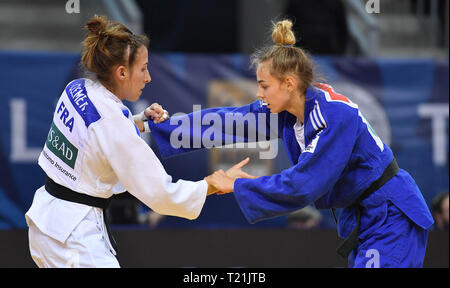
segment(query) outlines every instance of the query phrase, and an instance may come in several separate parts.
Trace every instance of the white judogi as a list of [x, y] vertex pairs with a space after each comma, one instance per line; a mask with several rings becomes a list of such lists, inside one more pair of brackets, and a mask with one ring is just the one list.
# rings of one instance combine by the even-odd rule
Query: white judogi
[[[55, 182], [77, 192], [101, 198], [107, 198], [126, 190], [157, 213], [192, 219], [198, 218], [205, 200], [208, 186], [205, 180], [194, 182], [182, 180], [172, 183], [172, 177], [166, 171], [151, 149], [140, 137], [129, 110], [116, 96], [99, 83], [86, 79], [78, 79], [69, 83], [59, 100], [53, 117], [53, 122], [44, 147], [38, 162], [47, 175]], [[55, 198], [48, 193], [43, 186], [36, 191], [32, 205], [25, 216], [29, 229], [30, 252], [38, 267], [59, 267], [72, 266], [89, 267], [119, 267], [118, 262], [114, 256], [116, 253], [109, 242], [104, 225], [102, 209], [92, 207]]]

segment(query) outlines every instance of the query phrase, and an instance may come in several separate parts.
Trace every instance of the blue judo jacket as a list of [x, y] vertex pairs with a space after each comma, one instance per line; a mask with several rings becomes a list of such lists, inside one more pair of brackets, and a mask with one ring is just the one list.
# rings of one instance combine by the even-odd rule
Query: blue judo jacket
[[[380, 177], [393, 158], [393, 154], [390, 148], [384, 144], [360, 112], [357, 105], [344, 96], [335, 92], [331, 86], [324, 84], [308, 87], [306, 94], [304, 124], [305, 149], [302, 153], [295, 136], [293, 127], [297, 118], [286, 111], [277, 114], [279, 124], [275, 127], [270, 127], [270, 111], [258, 101], [242, 107], [222, 107], [206, 109], [182, 116], [172, 117], [171, 121], [155, 124], [149, 120], [150, 128], [161, 153], [165, 157], [192, 151], [206, 146], [200, 141], [206, 132], [211, 139], [220, 135], [224, 142], [247, 142], [270, 139], [273, 129], [283, 141], [292, 166], [278, 174], [251, 179], [238, 178], [234, 185], [234, 195], [246, 219], [251, 223], [289, 213], [313, 203], [318, 209], [343, 208], [338, 221], [338, 232], [341, 237], [347, 237], [355, 226], [356, 218], [353, 209], [347, 209], [372, 183]], [[387, 201], [391, 202], [401, 210], [411, 220], [424, 229], [428, 229], [433, 223], [433, 218], [419, 189], [410, 175], [401, 168], [398, 173], [382, 187], [360, 203], [367, 211], [362, 213], [359, 238], [362, 238], [374, 231], [387, 216]], [[255, 115], [254, 128], [246, 121], [243, 138], [236, 136], [234, 131], [223, 127], [218, 131], [210, 132], [214, 128], [213, 121], [207, 124], [198, 122], [200, 129], [195, 129], [194, 120], [214, 115], [211, 119], [224, 120], [228, 113], [246, 115], [251, 114]], [[189, 136], [188, 147], [173, 147], [170, 142], [172, 132], [180, 133], [181, 128]], [[260, 131], [265, 130], [262, 137], [248, 137], [250, 128]], [[191, 125], [182, 127], [181, 123], [188, 121]]]

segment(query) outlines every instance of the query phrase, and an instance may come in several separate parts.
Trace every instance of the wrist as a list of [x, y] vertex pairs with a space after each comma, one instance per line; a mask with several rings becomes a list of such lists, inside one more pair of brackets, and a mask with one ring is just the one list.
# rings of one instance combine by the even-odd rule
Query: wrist
[[235, 178], [237, 179], [234, 179], [232, 186], [233, 192], [236, 191], [237, 180], [240, 178]]
[[217, 188], [213, 186], [208, 184], [207, 192], [207, 196], [214, 194], [218, 192], [218, 189]]

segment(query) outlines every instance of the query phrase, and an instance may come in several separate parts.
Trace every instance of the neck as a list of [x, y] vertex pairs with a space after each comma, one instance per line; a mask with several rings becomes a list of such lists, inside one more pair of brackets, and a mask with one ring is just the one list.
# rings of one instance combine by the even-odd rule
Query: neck
[[299, 92], [292, 96], [291, 99], [287, 109], [286, 110], [290, 113], [295, 116], [299, 119], [301, 123], [304, 123], [304, 119], [305, 99], [305, 95]]
[[119, 93], [118, 89], [107, 83], [103, 83], [102, 81], [102, 85], [113, 94], [120, 100], [123, 101], [123, 97], [121, 97], [121, 93]]

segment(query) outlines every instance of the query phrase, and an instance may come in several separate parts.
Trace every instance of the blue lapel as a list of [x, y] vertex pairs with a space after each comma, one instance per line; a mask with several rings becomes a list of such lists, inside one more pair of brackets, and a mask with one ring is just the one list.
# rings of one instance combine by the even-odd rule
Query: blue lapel
[[306, 95], [305, 106], [304, 117], [305, 135], [304, 133], [305, 139], [305, 145], [308, 145], [313, 139], [316, 133], [316, 131], [313, 127], [313, 126], [310, 122], [310, 114], [316, 105], [317, 95], [320, 92], [314, 87], [309, 87], [307, 90]]
[[300, 148], [297, 141], [295, 136], [293, 127], [296, 121], [296, 117], [290, 113], [286, 112], [285, 114], [283, 126], [283, 140], [288, 156], [290, 160], [293, 165], [297, 164], [299, 156], [300, 156]]
[[[300, 148], [295, 135], [293, 127], [297, 120], [296, 117], [288, 112], [286, 112], [283, 121], [283, 141], [289, 158], [292, 164], [295, 165], [298, 163], [298, 159], [300, 155]], [[309, 124], [309, 114], [314, 108], [317, 91], [314, 87], [307, 88], [306, 97], [304, 118], [305, 132], [305, 143], [306, 145], [312, 141], [312, 138], [315, 134], [311, 124]]]

